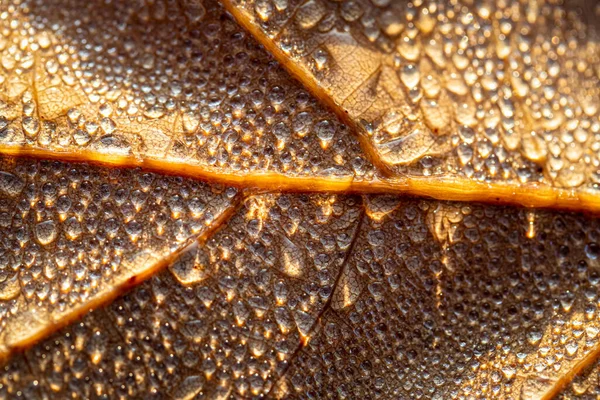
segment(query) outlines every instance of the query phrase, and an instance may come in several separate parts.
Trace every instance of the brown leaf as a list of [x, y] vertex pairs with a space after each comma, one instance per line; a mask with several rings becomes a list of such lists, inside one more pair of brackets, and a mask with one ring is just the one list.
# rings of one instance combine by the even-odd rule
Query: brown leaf
[[[0, 397], [51, 398], [155, 398], [298, 397], [325, 398], [449, 397], [550, 398], [567, 385], [564, 397], [595, 394], [597, 369], [593, 363], [600, 353], [597, 318], [598, 220], [590, 215], [469, 203], [475, 201], [588, 211], [600, 210], [597, 191], [599, 76], [598, 39], [592, 11], [546, 2], [413, 2], [224, 0], [227, 7], [324, 105], [312, 97], [213, 0], [84, 2], [69, 0], [0, 3], [0, 297], [0, 356], [7, 358], [0, 379]], [[409, 194], [457, 202], [403, 198]]]
[[597, 19], [583, 13], [594, 13], [592, 2], [570, 2], [567, 7], [551, 2], [448, 1], [402, 2], [290, 0], [282, 3], [265, 0], [222, 0], [240, 23], [256, 36], [292, 74], [355, 129], [372, 161], [389, 176], [400, 176], [409, 182], [411, 193], [424, 194], [426, 185], [420, 176], [435, 177], [441, 186], [478, 194], [478, 200], [491, 200], [477, 184], [481, 182], [519, 190], [528, 184], [540, 197], [519, 196], [523, 205], [539, 205], [566, 187], [584, 197], [596, 197], [598, 155], [597, 122], [600, 115], [599, 34]]

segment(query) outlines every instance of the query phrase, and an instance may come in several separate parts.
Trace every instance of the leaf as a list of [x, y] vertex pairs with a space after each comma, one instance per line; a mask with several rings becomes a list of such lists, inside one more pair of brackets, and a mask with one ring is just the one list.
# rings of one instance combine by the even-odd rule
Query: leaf
[[1, 21], [6, 34], [0, 54], [6, 66], [0, 71], [0, 128], [0, 151], [5, 154], [25, 155], [74, 161], [92, 161], [119, 167], [141, 166], [157, 171], [200, 178], [228, 185], [311, 189], [345, 191], [356, 181], [362, 186], [371, 181], [377, 184], [372, 166], [365, 160], [356, 140], [331, 112], [321, 106], [297, 83], [290, 78], [255, 41], [247, 36], [216, 2], [198, 3], [195, 19], [190, 17], [190, 7], [181, 7], [177, 2], [148, 4], [137, 2], [111, 2], [107, 4], [63, 0], [54, 2], [34, 1], [24, 8], [6, 1], [0, 9], [12, 17]]
[[1, 158], [0, 163], [0, 302], [2, 309], [0, 336], [0, 357], [5, 358], [12, 352], [27, 347], [50, 333], [85, 314], [89, 310], [113, 299], [171, 262], [176, 255], [215, 230], [234, 209], [239, 197], [237, 190], [181, 178], [162, 176], [137, 170], [121, 170], [52, 161], [39, 161], [27, 159]]
[[478, 186], [484, 181], [497, 192], [527, 188], [519, 204], [541, 205], [567, 188], [578, 194], [580, 205], [597, 198], [595, 173], [598, 157], [594, 125], [600, 116], [599, 33], [592, 2], [575, 2], [567, 8], [551, 2], [522, 3], [485, 1], [471, 2], [371, 2], [367, 1], [333, 2], [318, 0], [277, 2], [266, 0], [222, 0], [228, 10], [273, 53], [276, 58], [316, 96], [335, 110], [359, 135], [374, 164], [391, 176], [402, 176], [410, 185], [408, 192], [421, 195], [435, 191], [429, 184], [434, 178], [441, 192], [433, 197], [443, 198], [445, 190], [478, 193], [479, 199], [489, 200], [489, 191]]
[[[33, 374], [17, 378], [25, 384], [31, 383], [31, 376], [46, 377], [35, 390], [52, 397], [48, 383], [59, 397], [75, 394], [89, 398], [94, 388], [81, 380], [81, 387], [72, 380], [84, 375], [113, 384], [102, 386], [98, 395], [138, 397], [146, 393], [176, 393], [178, 398], [191, 398], [201, 391], [212, 398], [236, 392], [244, 396], [264, 392], [308, 334], [328, 300], [352, 245], [361, 215], [359, 198], [319, 195], [261, 195], [249, 198], [226, 226], [208, 241], [204, 247], [198, 247], [183, 255], [173, 266], [106, 309], [92, 313], [78, 324], [28, 351], [25, 356], [47, 360], [33, 364]], [[189, 270], [197, 270], [196, 279], [186, 279], [186, 285], [180, 284], [182, 276], [190, 277]], [[16, 388], [6, 382], [9, 395]], [[125, 383], [129, 376], [135, 380], [129, 384]], [[75, 358], [82, 361], [72, 368]]]
[[301, 350], [277, 388], [280, 398], [291, 392], [301, 396], [309, 392], [318, 398], [331, 397], [333, 390], [341, 397], [357, 398], [382, 396], [403, 397], [422, 394], [432, 398], [464, 397], [545, 398], [556, 391], [562, 377], [598, 348], [596, 306], [589, 296], [596, 292], [597, 262], [590, 250], [597, 247], [586, 241], [599, 222], [574, 215], [447, 203], [401, 201], [387, 198], [372, 198], [367, 201], [365, 221], [343, 274], [352, 277], [334, 290], [332, 307], [325, 313], [307, 346]]
[[[449, 47], [461, 37], [477, 41], [445, 66], [434, 41], [419, 48], [419, 100], [402, 91], [417, 79], [408, 64], [384, 65], [385, 49], [356, 39], [372, 20], [358, 1], [334, 5], [311, 0], [300, 4], [247, 2], [255, 8], [228, 8], [327, 104], [341, 113], [330, 88], [348, 90], [347, 103], [354, 107], [349, 128], [302, 89], [214, 1], [89, 2], [33, 0], [0, 4], [0, 153], [9, 154], [0, 160], [0, 244], [0, 352], [13, 354], [0, 375], [1, 396], [33, 398], [77, 397], [140, 398], [255, 397], [452, 397], [549, 398], [583, 372], [567, 390], [578, 392], [600, 350], [597, 334], [598, 220], [582, 214], [403, 198], [398, 194], [593, 211], [599, 209], [595, 185], [598, 58], [590, 18], [545, 5], [507, 7], [505, 20], [494, 7], [458, 7], [450, 17]], [[340, 17], [349, 24], [351, 33], [327, 43], [346, 46], [335, 59], [343, 74], [330, 70], [327, 53], [314, 52], [314, 63], [324, 63], [317, 90], [299, 68], [320, 37], [332, 34], [320, 24]], [[514, 149], [504, 131], [499, 139], [483, 128], [504, 116], [510, 96], [520, 98], [515, 121], [528, 128]], [[432, 22], [426, 15], [451, 12], [444, 6], [426, 12], [416, 5], [416, 19], [389, 37], [415, 33], [418, 40], [445, 35], [442, 21]], [[507, 22], [519, 29], [504, 33], [517, 60], [504, 66], [472, 58], [504, 59], [500, 42], [491, 41], [485, 27], [508, 31]], [[267, 40], [248, 16], [265, 14], [275, 4], [274, 37]], [[384, 22], [412, 14], [391, 12], [397, 3], [381, 8], [366, 8]], [[287, 14], [290, 9], [312, 35], [285, 42], [298, 29]], [[509, 164], [507, 176], [491, 173], [498, 150]], [[469, 126], [470, 108], [477, 103], [482, 111], [470, 133], [456, 124]], [[272, 44], [277, 42], [302, 55], [292, 61]], [[505, 72], [512, 67], [523, 73], [524, 85]], [[406, 60], [411, 43], [404, 40], [397, 49]], [[490, 89], [503, 73], [507, 90]], [[574, 113], [554, 127], [554, 113]], [[452, 81], [457, 68], [466, 84]], [[582, 185], [564, 184], [568, 181], [583, 176]], [[372, 120], [379, 110], [387, 113], [375, 124]], [[381, 137], [408, 130], [410, 136]], [[38, 162], [25, 156], [63, 160]], [[414, 109], [417, 118], [399, 118]], [[98, 309], [131, 288], [130, 293]]]
[[[383, 192], [406, 193], [450, 200], [479, 200], [535, 206], [598, 210], [600, 203], [593, 190], [567, 190], [535, 181], [516, 185], [498, 179], [487, 182], [434, 172], [446, 167], [419, 163], [398, 168], [391, 178], [383, 176], [389, 168], [376, 158], [373, 145], [357, 143], [365, 136], [351, 134], [346, 126], [286, 74], [259, 45], [241, 30], [213, 0], [191, 6], [176, 2], [163, 3], [113, 2], [106, 4], [68, 0], [49, 2], [38, 0], [23, 6], [6, 2], [0, 7], [12, 17], [1, 21], [5, 34], [0, 54], [3, 64], [0, 74], [0, 153], [58, 159], [65, 161], [91, 161], [119, 167], [139, 166], [159, 172], [199, 178], [227, 185], [285, 190], [311, 190], [323, 192]], [[421, 143], [436, 147], [421, 120], [410, 138], [382, 142], [381, 150], [393, 157], [401, 147], [419, 155]], [[402, 122], [394, 117], [385, 122], [393, 125]], [[485, 168], [481, 158], [478, 168]], [[376, 161], [377, 169], [368, 159]]]
[[[404, 397], [421, 394], [434, 398], [469, 395], [505, 398], [541, 398], [566, 372], [598, 346], [597, 305], [598, 245], [590, 240], [598, 234], [599, 221], [575, 214], [429, 201], [409, 200], [391, 196], [361, 198], [320, 195], [287, 195], [269, 194], [250, 197], [226, 225], [205, 244], [181, 256], [173, 266], [118, 300], [27, 351], [17, 362], [25, 362], [33, 368], [6, 371], [2, 383], [7, 395], [21, 391], [34, 397], [140, 397], [148, 394], [175, 393], [176, 398], [245, 396], [294, 397]], [[196, 279], [181, 281], [196, 269]]]

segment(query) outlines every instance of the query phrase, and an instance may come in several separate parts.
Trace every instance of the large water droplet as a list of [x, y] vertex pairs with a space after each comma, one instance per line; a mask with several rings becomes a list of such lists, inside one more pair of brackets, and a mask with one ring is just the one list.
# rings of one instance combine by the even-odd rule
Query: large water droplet
[[200, 282], [209, 276], [209, 269], [208, 267], [210, 264], [207, 253], [195, 247], [181, 255], [169, 268], [170, 271], [179, 282], [184, 285], [189, 285]]
[[0, 282], [0, 300], [7, 301], [5, 300], [10, 300], [16, 297], [20, 292], [20, 287], [18, 279], [18, 274], [15, 274], [13, 277], [5, 279], [4, 281]]
[[21, 193], [25, 185], [25, 183], [18, 177], [14, 175], [4, 171], [0, 171], [0, 193], [13, 197]]
[[53, 242], [56, 238], [58, 234], [58, 230], [54, 221], [48, 220], [38, 223], [35, 228], [35, 233], [36, 237], [40, 244], [47, 245]]
[[313, 316], [301, 310], [294, 311], [294, 318], [297, 327], [299, 331], [303, 336], [307, 336], [310, 332], [315, 320]]
[[420, 73], [418, 68], [413, 64], [406, 64], [402, 69], [400, 73], [400, 78], [401, 80], [407, 88], [411, 89], [415, 88], [418, 84], [420, 80]]
[[201, 376], [196, 375], [192, 375], [185, 378], [181, 383], [175, 390], [173, 394], [174, 399], [179, 400], [188, 400], [192, 399], [201, 391], [203, 387], [205, 382], [205, 378]]

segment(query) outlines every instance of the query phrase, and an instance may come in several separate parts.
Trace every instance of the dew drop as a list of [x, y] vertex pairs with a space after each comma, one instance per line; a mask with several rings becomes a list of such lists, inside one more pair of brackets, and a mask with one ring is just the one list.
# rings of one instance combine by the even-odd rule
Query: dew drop
[[205, 378], [201, 376], [196, 375], [192, 375], [185, 378], [181, 383], [175, 390], [173, 395], [174, 399], [179, 400], [190, 400], [196, 397], [197, 394], [201, 391], [204, 386], [205, 382]]
[[319, 0], [309, 0], [302, 5], [298, 10], [296, 14], [296, 21], [301, 28], [306, 29], [310, 29], [316, 26], [319, 22], [325, 15], [327, 10], [324, 4]]
[[5, 301], [10, 300], [18, 296], [20, 292], [20, 286], [18, 278], [18, 274], [16, 274], [10, 278], [5, 279], [4, 281], [0, 282], [0, 300]]
[[542, 337], [542, 334], [538, 332], [534, 331], [533, 331], [529, 333], [527, 338], [529, 343], [532, 345], [536, 345], [537, 344], [541, 341]]
[[183, 114], [182, 120], [183, 124], [183, 128], [186, 133], [194, 133], [197, 129], [200, 123], [200, 118], [199, 114], [190, 111]]
[[202, 281], [208, 277], [210, 273], [210, 269], [208, 267], [210, 263], [206, 252], [194, 249], [187, 252], [176, 260], [169, 268], [169, 270], [177, 280], [183, 285], [191, 285]]
[[269, 20], [273, 12], [273, 8], [271, 2], [268, 0], [257, 0], [255, 3], [255, 10], [260, 19], [265, 22]]
[[281, 239], [283, 263], [282, 267], [284, 272], [289, 276], [295, 277], [299, 277], [303, 275], [305, 268], [305, 262], [303, 254], [301, 250], [291, 241], [286, 237], [282, 235]]
[[165, 112], [164, 108], [161, 106], [156, 105], [147, 109], [144, 113], [145, 116], [152, 119], [157, 119], [163, 116]]
[[37, 239], [39, 243], [43, 245], [47, 245], [51, 243], [56, 239], [58, 234], [58, 230], [55, 222], [51, 220], [49, 220], [38, 223], [35, 228], [35, 234]]
[[89, 143], [89, 142], [91, 138], [87, 131], [79, 129], [77, 129], [73, 134], [73, 138], [76, 144], [80, 146], [84, 146]]
[[199, 22], [205, 17], [206, 11], [203, 5], [201, 0], [185, 0], [184, 3], [185, 5], [184, 10], [187, 17], [192, 24], [195, 24]]
[[27, 135], [31, 137], [35, 137], [39, 131], [40, 127], [39, 122], [36, 118], [30, 117], [25, 117], [22, 121], [22, 125], [23, 129]]
[[313, 58], [315, 62], [315, 65], [318, 70], [322, 70], [325, 66], [328, 60], [328, 55], [326, 50], [321, 49], [317, 49], [313, 54]]
[[309, 334], [312, 327], [314, 323], [314, 319], [313, 316], [301, 310], [296, 310], [294, 313], [294, 319], [297, 327], [299, 331], [303, 336], [307, 336]]
[[588, 258], [593, 260], [597, 259], [600, 254], [600, 245], [599, 247], [597, 243], [588, 243], [585, 247], [585, 253]]
[[407, 88], [411, 89], [415, 88], [418, 84], [420, 80], [420, 73], [418, 68], [413, 64], [406, 64], [402, 69], [400, 75], [401, 80]]
[[8, 172], [0, 171], [0, 192], [11, 197], [17, 196], [24, 189], [25, 183], [21, 179], [14, 175]]
[[334, 124], [328, 120], [323, 120], [316, 124], [316, 128], [315, 126], [317, 137], [321, 140], [321, 145], [324, 149], [328, 148], [334, 138], [335, 130]]

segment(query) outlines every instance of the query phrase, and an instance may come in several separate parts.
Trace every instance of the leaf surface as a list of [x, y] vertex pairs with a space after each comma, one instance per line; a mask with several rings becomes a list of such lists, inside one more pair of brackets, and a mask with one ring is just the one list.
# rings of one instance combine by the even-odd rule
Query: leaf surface
[[[0, 3], [0, 312], [0, 355], [7, 357], [0, 379], [0, 397], [51, 398], [156, 398], [299, 397], [453, 397], [550, 398], [567, 385], [565, 397], [595, 391], [593, 363], [600, 352], [597, 317], [599, 221], [591, 215], [479, 204], [474, 201], [591, 211], [600, 210], [597, 184], [599, 59], [593, 7], [579, 14], [575, 4], [499, 2], [432, 3], [289, 1], [225, 1], [226, 6], [267, 49], [243, 31], [215, 0], [83, 2], [64, 0]], [[306, 90], [273, 60], [269, 51], [306, 86]], [[400, 197], [401, 193], [466, 203]]]
[[[570, 2], [567, 7], [550, 2], [458, 1], [355, 1], [297, 0], [281, 2], [266, 0], [222, 0], [229, 11], [272, 52], [285, 67], [353, 127], [376, 165], [389, 176], [403, 176], [409, 183], [411, 192], [420, 195], [436, 191], [433, 181], [441, 193], [457, 190], [477, 192], [480, 200], [487, 199], [481, 181], [490, 185], [489, 191], [523, 190], [522, 205], [540, 205], [565, 189], [578, 195], [581, 208], [598, 199], [596, 171], [599, 162], [596, 138], [600, 113], [600, 40], [598, 18], [600, 12], [593, 2]], [[536, 200], [525, 193], [538, 192]]]
[[4, 358], [14, 351], [27, 346], [86, 313], [90, 309], [113, 299], [167, 265], [180, 252], [219, 226], [235, 206], [239, 196], [237, 190], [186, 179], [157, 175], [137, 170], [122, 170], [41, 160], [2, 158], [0, 162], [0, 306], [2, 310], [0, 321], [0, 357]]
[[[360, 127], [349, 128], [321, 105], [274, 62], [270, 55], [232, 21], [215, 2], [145, 2], [84, 3], [71, 0], [36, 1], [25, 4], [7, 2], [2, 4], [4, 41], [0, 50], [3, 63], [0, 72], [0, 153], [58, 159], [65, 161], [89, 161], [123, 167], [139, 166], [159, 172], [194, 177], [229, 185], [291, 191], [310, 190], [325, 192], [395, 192], [452, 200], [476, 200], [534, 206], [598, 210], [600, 205], [592, 184], [594, 157], [586, 154], [583, 174], [590, 183], [577, 190], [542, 179], [535, 165], [501, 149], [498, 135], [478, 145], [486, 157], [475, 157], [477, 166], [464, 169], [476, 173], [444, 173], [452, 165], [430, 159], [393, 168], [394, 174]], [[384, 140], [385, 151], [392, 155], [400, 148], [418, 153], [422, 137], [415, 132], [404, 139]], [[579, 133], [586, 132], [585, 149], [594, 149], [594, 114], [581, 123]], [[595, 101], [594, 76], [583, 87], [591, 86], [589, 101], [593, 110]], [[528, 178], [516, 185], [516, 171], [522, 171]], [[362, 46], [348, 53], [355, 60]], [[491, 168], [498, 180], [483, 175]], [[423, 117], [416, 122], [424, 127], [418, 132], [426, 132]], [[404, 132], [402, 123], [390, 129]], [[443, 105], [456, 104], [449, 98]], [[489, 151], [498, 146], [495, 156]], [[576, 148], [568, 154], [578, 155]]]
[[0, 11], [12, 17], [0, 20], [5, 34], [0, 53], [4, 65], [0, 72], [0, 152], [76, 161], [92, 161], [119, 167], [142, 166], [153, 170], [240, 186], [291, 189], [295, 188], [344, 191], [355, 181], [377, 183], [372, 166], [365, 159], [356, 139], [333, 113], [324, 108], [295, 81], [213, 1], [196, 3], [196, 8], [175, 2], [150, 4], [139, 2], [84, 2], [66, 0], [40, 1], [18, 6], [19, 2], [3, 2]]
[[176, 398], [258, 396], [289, 398], [320, 397], [452, 397], [541, 398], [552, 395], [563, 385], [561, 378], [598, 349], [597, 297], [598, 263], [598, 220], [575, 214], [405, 199], [389, 196], [362, 198], [318, 195], [268, 195], [251, 196], [227, 225], [202, 246], [182, 255], [170, 268], [118, 300], [36, 346], [14, 361], [31, 365], [32, 370], [8, 369], [3, 379], [5, 393], [35, 393], [43, 397], [87, 397], [92, 396], [135, 397], [173, 393]]

